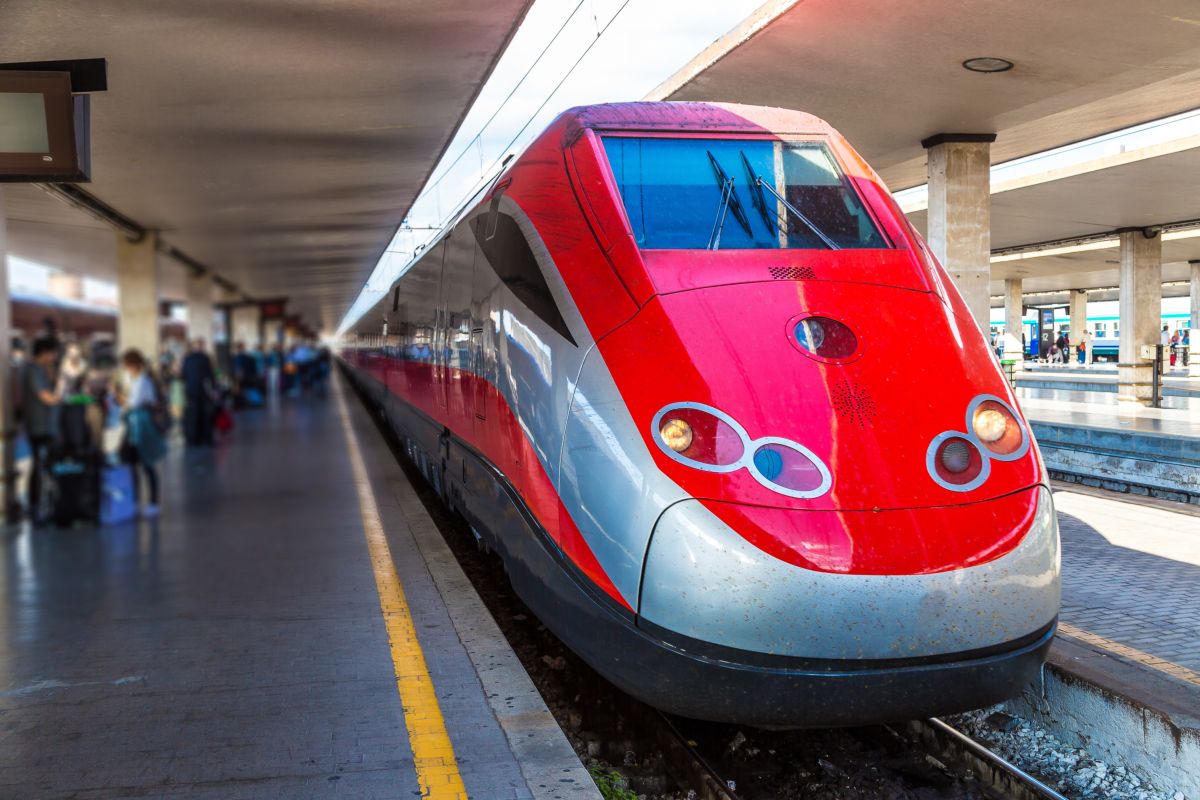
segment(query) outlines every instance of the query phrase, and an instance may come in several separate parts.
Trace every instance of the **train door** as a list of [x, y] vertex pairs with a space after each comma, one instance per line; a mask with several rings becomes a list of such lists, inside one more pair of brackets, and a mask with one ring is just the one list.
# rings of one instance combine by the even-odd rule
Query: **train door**
[[445, 290], [445, 260], [448, 242], [444, 240], [437, 245], [437, 251], [434, 255], [437, 280], [436, 300], [434, 308], [432, 339], [432, 360], [433, 388], [437, 409], [444, 419], [447, 409], [447, 345], [448, 339]]
[[472, 375], [471, 388], [470, 410], [476, 420], [487, 420], [486, 397], [484, 390], [485, 382], [482, 377], [484, 372], [483, 337], [483, 326], [472, 327], [471, 334], [471, 358], [470, 371]]
[[471, 359], [472, 297], [475, 245], [473, 235], [464, 223], [459, 223], [447, 237], [442, 283], [443, 319], [446, 339], [444, 349], [445, 360], [443, 385], [447, 394], [448, 425], [456, 434], [465, 428], [469, 434], [473, 421], [471, 388], [472, 384], [467, 374]]
[[489, 419], [495, 425], [494, 411], [487, 406], [497, 393], [489, 389], [498, 382], [497, 343], [501, 310], [499, 298], [500, 279], [479, 250], [477, 238], [488, 234], [485, 226], [486, 216], [479, 216], [470, 222], [470, 230], [476, 242], [472, 288], [471, 320], [474, 425], [476, 445], [486, 453], [490, 452], [489, 441]]

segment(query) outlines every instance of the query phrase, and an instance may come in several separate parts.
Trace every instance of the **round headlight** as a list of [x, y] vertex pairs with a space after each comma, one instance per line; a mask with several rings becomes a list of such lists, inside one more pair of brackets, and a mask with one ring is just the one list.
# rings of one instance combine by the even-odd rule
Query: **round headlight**
[[996, 442], [1004, 435], [1008, 426], [1008, 419], [1001, 411], [993, 407], [982, 407], [976, 411], [973, 421], [974, 431], [981, 441], [988, 443]]
[[662, 422], [659, 431], [660, 436], [665, 445], [673, 451], [681, 453], [691, 446], [693, 439], [692, 427], [684, 420], [677, 418], [668, 418]]
[[971, 420], [972, 429], [980, 442], [993, 454], [1002, 458], [1019, 452], [1024, 443], [1025, 437], [1020, 423], [1008, 407], [992, 400], [983, 400], [974, 411]]

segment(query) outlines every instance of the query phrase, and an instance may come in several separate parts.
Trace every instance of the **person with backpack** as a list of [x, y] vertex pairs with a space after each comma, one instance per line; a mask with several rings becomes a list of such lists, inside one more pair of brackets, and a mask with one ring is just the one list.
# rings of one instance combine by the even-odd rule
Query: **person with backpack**
[[159, 512], [159, 484], [156, 464], [165, 454], [166, 448], [162, 427], [163, 406], [161, 393], [149, 372], [146, 360], [139, 350], [129, 349], [122, 356], [122, 365], [125, 370], [128, 388], [123, 407], [123, 417], [125, 424], [125, 437], [120, 450], [121, 460], [129, 464], [135, 473], [133, 481], [134, 495], [140, 504], [141, 497], [140, 482], [136, 474], [139, 470], [146, 481], [149, 491], [149, 501], [142, 507], [143, 517], [156, 517]]

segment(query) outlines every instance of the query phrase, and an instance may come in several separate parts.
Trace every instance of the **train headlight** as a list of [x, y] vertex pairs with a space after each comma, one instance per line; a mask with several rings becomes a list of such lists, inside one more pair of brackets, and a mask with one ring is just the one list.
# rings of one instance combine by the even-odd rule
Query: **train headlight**
[[667, 418], [662, 423], [659, 429], [659, 435], [666, 446], [675, 452], [681, 453], [691, 446], [693, 439], [692, 427], [684, 420], [677, 418]]
[[1013, 455], [1023, 446], [1025, 438], [1021, 425], [1011, 410], [1005, 405], [990, 399], [983, 399], [976, 406], [971, 416], [971, 424], [976, 437], [992, 454], [1003, 457]]
[[997, 441], [1003, 436], [1007, 426], [1007, 421], [1001, 412], [993, 408], [980, 408], [975, 414], [973, 422], [974, 431], [984, 443], [991, 443]]

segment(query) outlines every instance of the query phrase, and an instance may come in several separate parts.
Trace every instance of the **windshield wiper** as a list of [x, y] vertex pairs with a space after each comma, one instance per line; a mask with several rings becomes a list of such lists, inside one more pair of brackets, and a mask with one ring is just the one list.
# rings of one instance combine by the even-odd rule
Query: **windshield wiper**
[[711, 151], [706, 151], [717, 182], [721, 190], [721, 199], [707, 249], [714, 250], [719, 249], [720, 241], [722, 235], [727, 212], [732, 211], [736, 220], [749, 237], [754, 238], [751, 226], [743, 207], [734, 190], [734, 179], [726, 174]]
[[[762, 178], [754, 172], [744, 154], [742, 153], [743, 160], [746, 168], [752, 179], [754, 188], [760, 192], [764, 189], [772, 194], [777, 200], [830, 249], [837, 250], [842, 248], [829, 237], [814, 223]], [[765, 215], [767, 212], [765, 201], [759, 211]], [[754, 207], [759, 208], [757, 201]]]
[[776, 221], [767, 206], [762, 186], [757, 183], [758, 179], [744, 152], [739, 151], [746, 173], [751, 195], [752, 205], [759, 214], [764, 224], [771, 236], [775, 236], [777, 230]]

